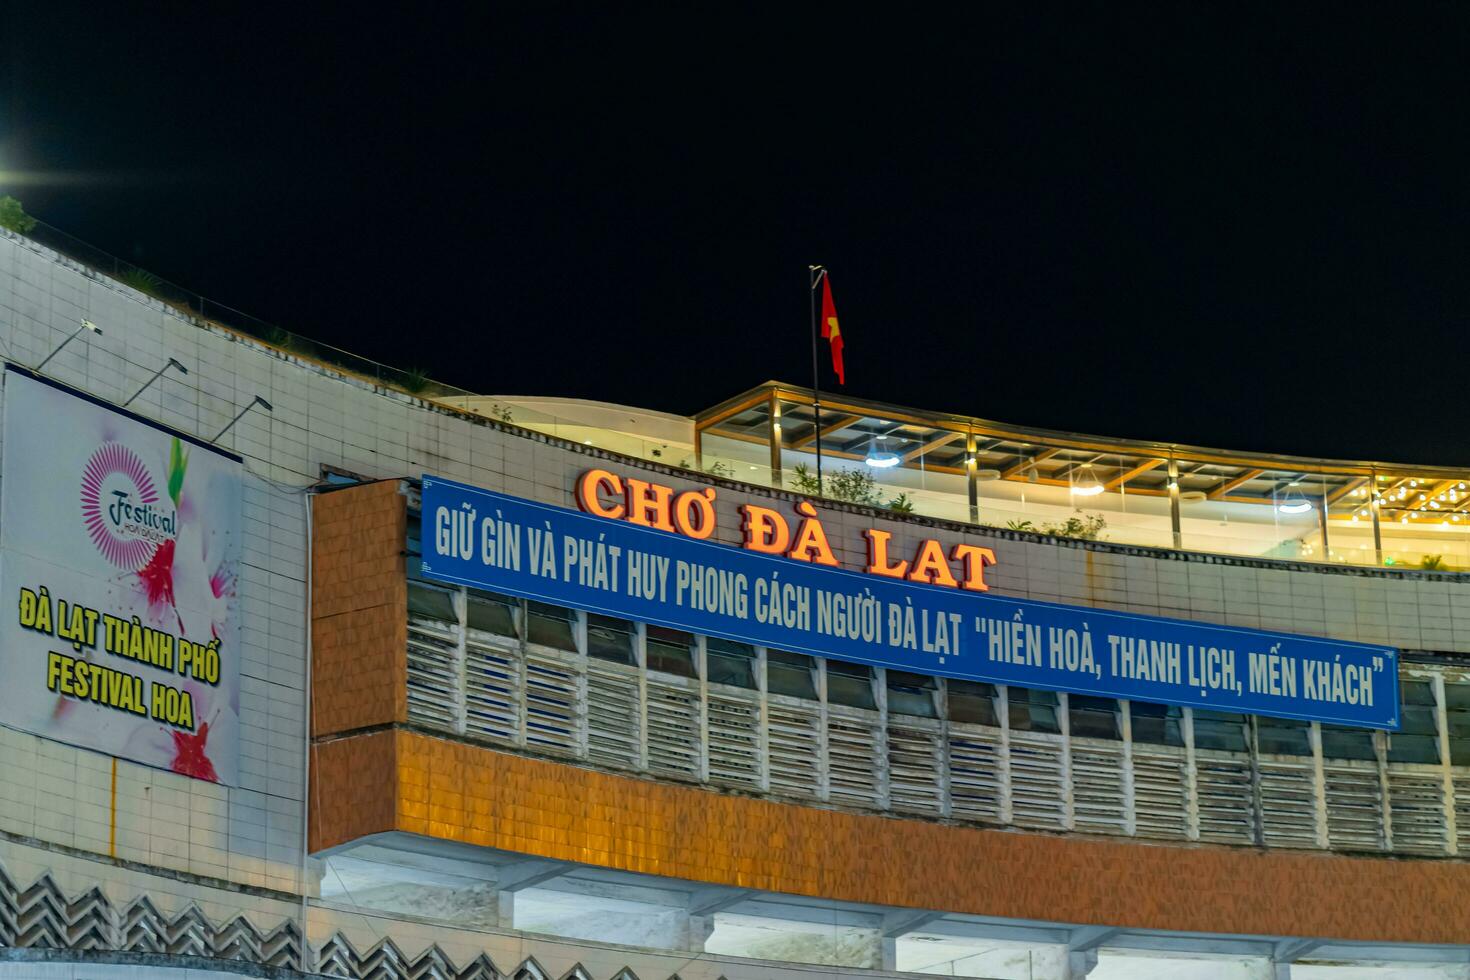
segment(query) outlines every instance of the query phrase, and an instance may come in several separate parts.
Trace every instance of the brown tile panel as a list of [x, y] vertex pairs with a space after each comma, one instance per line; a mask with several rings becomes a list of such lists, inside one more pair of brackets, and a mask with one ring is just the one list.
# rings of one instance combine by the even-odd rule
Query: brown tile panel
[[[321, 741], [312, 744], [309, 813], [309, 847], [315, 852], [345, 841], [395, 829], [395, 799], [397, 795], [395, 780], [397, 742], [394, 731], [384, 730], [341, 739]], [[324, 829], [330, 831], [331, 838], [321, 836]], [[317, 773], [325, 773], [325, 778], [318, 780]]]
[[406, 580], [403, 555], [406, 532], [406, 502], [395, 480], [328, 492], [313, 498], [312, 585], [312, 734], [318, 736], [406, 720]]
[[1470, 864], [1447, 860], [1408, 860], [1210, 846], [1171, 845], [969, 828], [779, 803], [594, 771], [398, 730], [365, 737], [394, 740], [392, 759], [378, 749], [371, 757], [374, 771], [339, 747], [312, 767], [312, 798], [334, 801], [313, 811], [313, 848], [339, 844], [381, 825], [337, 804], [367, 785], [379, 796], [355, 805], [379, 809], [396, 790], [395, 829], [551, 858], [701, 881], [852, 901], [989, 915], [1127, 927], [1380, 941], [1449, 943], [1470, 941]]

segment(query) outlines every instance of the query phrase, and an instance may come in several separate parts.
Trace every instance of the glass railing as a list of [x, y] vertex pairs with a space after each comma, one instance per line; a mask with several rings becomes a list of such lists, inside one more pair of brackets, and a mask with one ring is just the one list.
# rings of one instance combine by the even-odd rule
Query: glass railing
[[820, 483], [815, 446], [801, 437], [783, 437], [779, 471], [773, 471], [770, 442], [704, 430], [698, 445], [656, 442], [573, 419], [514, 407], [507, 421], [566, 440], [722, 478], [913, 515], [1075, 539], [1254, 558], [1448, 572], [1470, 572], [1470, 493], [1444, 473], [1351, 473], [1329, 463], [1331, 472], [1202, 463], [1179, 455], [1171, 478], [1168, 459], [1151, 466], [1135, 454], [1082, 454], [1095, 461], [1084, 467], [1043, 442], [1032, 442], [1029, 456], [996, 466], [975, 465], [973, 505], [968, 461], [933, 452], [897, 436], [886, 437], [872, 454], [879, 461], [895, 456], [899, 463], [880, 467], [832, 442], [823, 448]]
[[[1255, 558], [1470, 573], [1470, 471], [1241, 455], [1116, 440], [1116, 452], [1096, 437], [1008, 433], [991, 423], [879, 407], [824, 405], [821, 414], [779, 390], [779, 426], [772, 421], [772, 398], [759, 395], [697, 422], [700, 461], [726, 475], [822, 497], [942, 519], [1076, 539]], [[771, 476], [771, 441], [780, 441], [780, 473]]]

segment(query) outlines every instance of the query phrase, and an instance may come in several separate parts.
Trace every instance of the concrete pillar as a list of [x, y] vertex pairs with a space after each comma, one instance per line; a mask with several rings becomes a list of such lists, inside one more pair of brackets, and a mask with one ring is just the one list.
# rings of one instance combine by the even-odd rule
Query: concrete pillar
[[700, 953], [706, 952], [705, 945], [714, 932], [715, 920], [713, 913], [708, 915], [688, 915], [687, 920], [687, 930], [686, 949], [691, 952]]
[[515, 891], [497, 891], [497, 926], [502, 929], [507, 930], [515, 929], [514, 907], [515, 903]]
[[1081, 951], [1070, 951], [1067, 955], [1067, 980], [1085, 980], [1097, 965], [1098, 961], [1098, 953], [1096, 949], [1090, 949]]
[[881, 937], [881, 970], [897, 972], [896, 947], [897, 938]]

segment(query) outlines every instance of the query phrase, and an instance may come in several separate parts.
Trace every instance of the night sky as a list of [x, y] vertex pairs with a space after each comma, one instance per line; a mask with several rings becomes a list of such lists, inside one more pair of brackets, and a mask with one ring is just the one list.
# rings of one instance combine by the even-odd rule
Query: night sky
[[848, 394], [1065, 430], [1246, 449], [1428, 463], [1469, 463], [1467, 388], [1470, 7], [1211, 5], [976, 6], [963, 22], [946, 6], [536, 5], [454, 12], [419, 3], [389, 16], [364, 5], [314, 17], [282, 6], [218, 11], [25, 4], [0, 29], [0, 186], [44, 221], [209, 296], [311, 337], [484, 393], [553, 393], [690, 413], [772, 377], [810, 384], [807, 264], [828, 264], [847, 347]]

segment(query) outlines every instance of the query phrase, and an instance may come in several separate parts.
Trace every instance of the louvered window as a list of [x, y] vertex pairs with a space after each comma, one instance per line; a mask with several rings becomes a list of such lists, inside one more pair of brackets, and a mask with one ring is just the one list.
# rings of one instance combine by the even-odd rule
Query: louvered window
[[623, 769], [635, 769], [639, 765], [642, 742], [640, 716], [640, 672], [637, 667], [590, 657], [587, 663], [587, 747], [589, 760], [595, 763]]
[[1437, 765], [1441, 762], [1437, 723], [1437, 709], [1432, 683], [1428, 681], [1404, 679], [1401, 685], [1402, 708], [1400, 731], [1389, 733], [1388, 762]]
[[1136, 833], [1141, 836], [1169, 839], [1185, 839], [1188, 835], [1187, 783], [1188, 775], [1182, 726], [1183, 718], [1182, 709], [1176, 706], [1134, 701], [1128, 704], [1133, 738], [1132, 749]]
[[1446, 841], [1443, 784], [1438, 726], [1438, 710], [1432, 682], [1406, 679], [1401, 682], [1401, 730], [1389, 734], [1388, 770], [1391, 833], [1393, 850], [1408, 853], [1438, 854], [1444, 851]]
[[1470, 683], [1453, 683], [1446, 679], [1444, 686], [1446, 720], [1451, 764], [1456, 767], [1470, 767]]
[[1009, 686], [1007, 699], [1009, 718], [1010, 772], [1013, 818], [1018, 825], [1060, 830], [1066, 822], [1064, 756], [1059, 714], [1060, 702], [1057, 693]]
[[833, 802], [877, 809], [881, 796], [881, 773], [884, 767], [885, 741], [876, 706], [873, 669], [865, 665], [829, 660], [826, 665], [828, 701], [827, 720], [829, 797]]
[[949, 722], [947, 729], [950, 772], [951, 813], [955, 818], [997, 822], [1001, 820], [1007, 762], [1003, 749], [1003, 736], [998, 719], [995, 687], [989, 683], [950, 679], [946, 681]]
[[709, 741], [708, 750], [709, 777], [712, 782], [744, 789], [759, 789], [761, 785], [761, 731], [760, 702], [756, 680], [758, 662], [755, 649], [745, 644], [710, 637], [706, 642]]
[[[1326, 845], [1338, 850], [1444, 854], [1448, 848], [1445, 773], [1452, 775], [1458, 853], [1470, 853], [1470, 685], [1445, 680], [1443, 707], [1436, 703], [1435, 681], [1403, 679], [1402, 730], [1389, 735], [1333, 725], [1320, 725], [1322, 785], [1318, 786], [1309, 724], [1196, 709], [1191, 729], [1181, 708], [954, 680], [833, 660], [825, 664], [804, 655], [767, 650], [762, 694], [761, 659], [749, 645], [473, 590], [447, 588], [422, 578], [416, 558], [418, 520], [412, 518], [408, 546], [408, 713], [417, 725], [584, 759], [595, 765], [811, 801], [933, 817], [1170, 839], [1188, 838], [1196, 802], [1198, 837], [1209, 841], [1299, 848]], [[1192, 732], [1194, 769], [1184, 745]], [[1450, 746], [1445, 766], [1440, 724]]]
[[1119, 701], [1070, 693], [1067, 698], [1071, 749], [1071, 771], [1075, 828], [1081, 831], [1120, 834], [1127, 831], [1127, 795], [1124, 747], [1122, 741], [1122, 715]]
[[1241, 714], [1194, 709], [1194, 736], [1199, 819], [1200, 839], [1229, 843], [1248, 844], [1256, 842], [1256, 806], [1247, 729], [1247, 717]]
[[768, 751], [771, 792], [814, 801], [820, 794], [820, 762], [822, 755], [821, 709], [818, 699], [815, 661], [808, 656], [776, 650], [767, 650], [767, 671]]
[[580, 674], [577, 640], [577, 613], [570, 609], [529, 600], [526, 605], [526, 632], [528, 644], [525, 660], [526, 741], [530, 747], [574, 754], [577, 748]]
[[527, 651], [525, 663], [526, 683], [526, 742], [533, 747], [563, 752], [575, 752], [577, 739], [578, 705], [578, 670], [572, 658], [531, 648]]
[[1440, 771], [1426, 772], [1423, 767], [1389, 766], [1389, 788], [1393, 850], [1406, 853], [1439, 854], [1444, 852], [1446, 839], [1443, 806], [1443, 776]]
[[938, 707], [938, 682], [934, 677], [889, 669], [885, 671], [888, 714], [888, 759], [890, 806], [895, 811], [937, 816], [944, 811], [944, 755]]
[[519, 700], [523, 684], [518, 623], [520, 616], [519, 603], [503, 596], [471, 590], [467, 595], [465, 644], [466, 666], [465, 676], [466, 730], [470, 734], [505, 742], [515, 742], [519, 732]]
[[1259, 717], [1255, 720], [1262, 838], [1267, 846], [1309, 848], [1317, 846], [1316, 782], [1315, 755], [1312, 747], [1310, 722], [1266, 717]]
[[1470, 683], [1453, 683], [1447, 677], [1444, 686], [1446, 719], [1453, 776], [1458, 852], [1462, 858], [1470, 855]]
[[407, 686], [408, 718], [414, 722], [449, 732], [457, 732], [460, 692], [459, 663], [460, 627], [452, 590], [411, 580], [408, 584], [408, 619]]
[[697, 780], [700, 776], [700, 700], [695, 663], [696, 639], [691, 633], [656, 626], [647, 626], [645, 641], [645, 653], [648, 670], [646, 683], [649, 771], [662, 775], [687, 780]]
[[1382, 782], [1373, 733], [1366, 730], [1323, 724], [1321, 728], [1324, 780], [1329, 846], [1335, 849], [1350, 850], [1381, 850], [1385, 845]]

